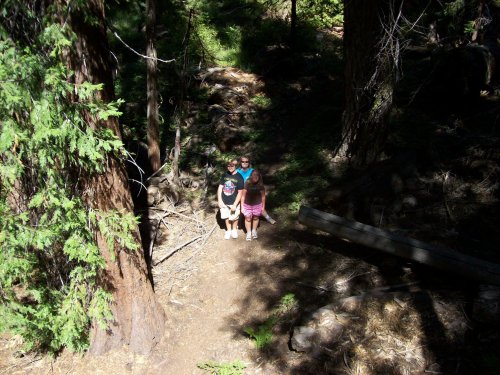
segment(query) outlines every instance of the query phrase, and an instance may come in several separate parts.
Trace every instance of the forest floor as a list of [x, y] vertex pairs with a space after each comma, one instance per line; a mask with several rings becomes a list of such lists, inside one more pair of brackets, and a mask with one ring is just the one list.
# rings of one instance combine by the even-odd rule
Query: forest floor
[[[285, 226], [278, 216], [276, 225], [261, 223], [258, 240], [246, 241], [242, 230], [238, 239], [224, 240], [222, 230], [214, 226], [215, 213], [197, 216], [198, 224], [211, 228], [203, 242], [184, 247], [160, 263], [169, 247], [167, 243], [154, 251], [154, 262], [160, 262], [154, 269], [156, 294], [166, 313], [166, 328], [163, 338], [150, 355], [145, 356], [132, 353], [125, 347], [102, 356], [79, 355], [64, 351], [57, 358], [21, 352], [18, 338], [3, 336], [0, 341], [0, 374], [195, 374], [212, 373], [199, 367], [205, 366], [220, 374], [338, 374], [468, 373], [475, 368], [480, 368], [482, 374], [488, 373], [483, 360], [496, 361], [480, 349], [498, 341], [498, 333], [483, 328], [472, 335], [472, 324], [466, 313], [467, 294], [455, 283], [420, 282], [417, 289], [408, 289], [396, 294], [388, 291], [367, 299], [353, 311], [337, 310], [333, 316], [342, 322], [342, 330], [318, 345], [319, 351], [304, 354], [290, 349], [290, 340], [293, 329], [306, 321], [312, 312], [343, 297], [355, 295], [371, 290], [373, 286], [412, 284], [419, 272], [413, 265], [402, 265], [394, 258], [380, 257], [371, 250], [357, 247], [319, 234], [309, 235], [300, 224]], [[257, 348], [253, 339], [245, 332], [249, 326], [259, 333], [259, 327], [273, 335], [266, 347]], [[221, 372], [238, 363], [246, 367], [240, 372]], [[266, 326], [272, 316], [278, 317], [273, 324]]]

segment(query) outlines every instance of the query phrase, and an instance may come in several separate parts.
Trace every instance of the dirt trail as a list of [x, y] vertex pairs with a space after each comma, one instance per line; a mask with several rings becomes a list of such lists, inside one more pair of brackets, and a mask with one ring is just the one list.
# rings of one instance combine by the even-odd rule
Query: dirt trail
[[262, 243], [269, 230], [268, 226], [260, 231], [261, 239], [247, 242], [242, 231], [238, 239], [222, 240], [222, 230], [217, 229], [205, 247], [179, 277], [183, 281], [170, 288], [165, 279], [158, 283], [157, 294], [167, 313], [167, 334], [164, 341], [155, 352], [164, 356], [164, 360], [151, 366], [150, 373], [185, 374], [205, 373], [197, 368], [197, 365], [210, 360], [220, 363], [232, 362], [238, 360], [245, 362], [250, 373], [258, 373], [252, 358], [255, 350], [253, 344], [242, 332], [241, 323], [264, 308], [261, 301], [247, 300], [255, 287], [252, 275], [242, 273], [246, 259], [262, 257], [266, 250]]
[[247, 242], [242, 230], [238, 239], [222, 240], [223, 231], [217, 227], [202, 248], [195, 246], [187, 247], [154, 268], [157, 297], [164, 307], [167, 318], [165, 334], [161, 342], [149, 356], [136, 355], [125, 348], [113, 351], [102, 357], [80, 356], [65, 352], [55, 359], [28, 354], [24, 356], [17, 352], [19, 341], [14, 338], [3, 337], [0, 342], [0, 373], [5, 374], [172, 374], [208, 374], [196, 366], [209, 361], [228, 363], [238, 360], [246, 364], [245, 374], [277, 374], [283, 372], [272, 365], [260, 363], [258, 352], [253, 343], [243, 332], [245, 322], [266, 319], [266, 302], [253, 297], [258, 289], [268, 287], [266, 280], [258, 280], [252, 270], [256, 266], [255, 261], [269, 262], [275, 255], [269, 247], [269, 235], [275, 227], [263, 222], [259, 231], [260, 239]]

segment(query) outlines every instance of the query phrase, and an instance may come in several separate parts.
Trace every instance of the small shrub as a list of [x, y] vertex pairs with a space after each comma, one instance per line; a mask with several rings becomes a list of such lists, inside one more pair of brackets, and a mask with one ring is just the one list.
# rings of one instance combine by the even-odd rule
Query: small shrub
[[297, 307], [297, 301], [295, 295], [292, 293], [286, 293], [280, 300], [279, 304], [274, 308], [270, 317], [261, 325], [255, 330], [250, 327], [246, 327], [244, 330], [254, 342], [257, 349], [262, 349], [271, 344], [273, 338], [273, 334], [272, 332], [275, 325], [285, 320], [287, 316]]
[[247, 366], [242, 362], [238, 360], [230, 363], [220, 363], [212, 361], [208, 361], [197, 365], [197, 367], [203, 370], [215, 375], [243, 375], [243, 371]]
[[272, 103], [271, 99], [266, 96], [262, 94], [257, 94], [257, 95], [253, 97], [250, 99], [252, 103], [264, 109], [268, 108], [270, 107]]

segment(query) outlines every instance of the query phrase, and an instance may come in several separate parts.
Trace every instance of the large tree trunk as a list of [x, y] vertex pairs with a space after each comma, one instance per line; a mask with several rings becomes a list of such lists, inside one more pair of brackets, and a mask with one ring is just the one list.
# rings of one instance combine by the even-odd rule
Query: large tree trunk
[[157, 68], [156, 35], [156, 16], [157, 0], [146, 0], [146, 26], [147, 48], [147, 128], [148, 154], [150, 163], [153, 173], [157, 171], [161, 166], [160, 155], [158, 99], [157, 78]]
[[[130, 251], [116, 244], [115, 248], [116, 258], [113, 259], [101, 233], [96, 233], [97, 243], [106, 262], [106, 269], [100, 277], [100, 281], [106, 289], [112, 293], [113, 297], [112, 309], [114, 320], [106, 330], [100, 329], [96, 323], [92, 326], [90, 353], [100, 354], [112, 349], [127, 345], [134, 351], [147, 354], [163, 335], [164, 327], [164, 313], [162, 307], [156, 301], [152, 287], [147, 276], [147, 268], [141, 251]], [[106, 102], [113, 100], [114, 96], [110, 55], [104, 25], [104, 8], [102, 0], [88, 0], [83, 7], [70, 10], [68, 21], [77, 36], [75, 52], [69, 56], [71, 68], [75, 73], [75, 87], [86, 81], [104, 84], [104, 89], [100, 91], [97, 99]], [[85, 181], [86, 201], [90, 207], [104, 211], [115, 210], [133, 214], [132, 198], [129, 192], [127, 176], [123, 164], [114, 158], [108, 158], [106, 173], [89, 178]], [[93, 128], [105, 127], [112, 130], [117, 136], [121, 138], [117, 118], [97, 122], [89, 114], [88, 125]], [[134, 228], [134, 235], [138, 244], [140, 244], [139, 228]]]
[[296, 44], [296, 29], [297, 13], [296, 6], [297, 0], [291, 0], [291, 19], [290, 40], [290, 46], [293, 52], [294, 50], [295, 52]]
[[343, 127], [342, 142], [339, 148], [339, 154], [351, 159], [354, 164], [361, 165], [373, 162], [381, 152], [387, 135], [387, 127], [386, 120], [392, 105], [394, 83], [397, 69], [399, 48], [397, 37], [392, 26], [397, 20], [398, 7], [393, 6], [395, 1], [391, 0], [375, 1], [352, 0], [344, 2], [344, 37], [345, 79], [345, 109], [343, 117]]

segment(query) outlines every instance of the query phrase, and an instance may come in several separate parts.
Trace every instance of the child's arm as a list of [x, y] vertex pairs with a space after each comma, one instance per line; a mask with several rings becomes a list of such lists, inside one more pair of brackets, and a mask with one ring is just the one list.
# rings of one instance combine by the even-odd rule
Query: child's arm
[[243, 192], [247, 192], [244, 190], [238, 190], [237, 196], [233, 204], [234, 206], [234, 210], [235, 210], [239, 202], [243, 200], [242, 199]]
[[219, 185], [217, 193], [218, 203], [219, 208], [221, 208], [225, 207], [225, 205], [222, 200], [222, 190], [223, 186], [221, 185]]
[[265, 211], [266, 198], [266, 194], [264, 186], [261, 191], [262, 210], [263, 211]]

